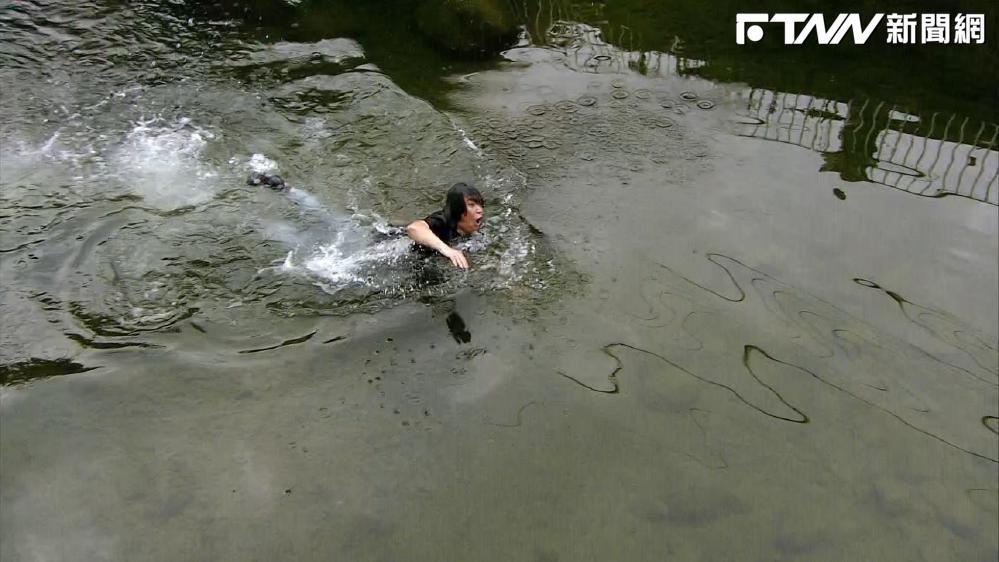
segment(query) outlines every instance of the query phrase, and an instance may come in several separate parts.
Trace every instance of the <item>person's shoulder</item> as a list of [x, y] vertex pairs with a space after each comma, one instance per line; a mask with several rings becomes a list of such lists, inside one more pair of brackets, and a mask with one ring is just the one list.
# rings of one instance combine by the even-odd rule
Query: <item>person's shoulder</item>
[[443, 224], [445, 221], [442, 211], [437, 211], [433, 213], [422, 219], [429, 224], [436, 223]]
[[444, 216], [443, 212], [439, 211], [427, 216], [424, 220], [428, 225], [432, 232], [440, 239], [447, 244], [455, 237], [456, 233], [451, 225], [449, 225]]
[[442, 212], [438, 211], [429, 215], [423, 219], [434, 232], [439, 236], [447, 230], [447, 224]]

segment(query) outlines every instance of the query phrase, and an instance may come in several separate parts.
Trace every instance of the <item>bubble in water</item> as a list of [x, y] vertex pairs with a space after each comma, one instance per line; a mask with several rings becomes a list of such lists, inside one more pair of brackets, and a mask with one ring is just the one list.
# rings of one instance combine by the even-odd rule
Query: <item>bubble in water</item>
[[680, 98], [686, 101], [694, 101], [698, 99], [698, 95], [692, 91], [685, 91], [680, 94]]
[[640, 121], [643, 125], [660, 128], [669, 128], [674, 126], [676, 122], [668, 117], [660, 115], [652, 115], [641, 118]]
[[591, 95], [582, 95], [575, 101], [581, 106], [587, 107], [595, 105], [597, 102], [597, 98]]
[[606, 137], [610, 135], [612, 131], [611, 125], [604, 123], [598, 123], [591, 127], [587, 132], [589, 135], [599, 137]]
[[622, 89], [618, 89], [611, 94], [613, 98], [618, 99], [625, 99], [629, 97], [628, 91]]
[[709, 110], [715, 108], [715, 102], [708, 100], [701, 100], [696, 103], [696, 107], [703, 110]]
[[616, 110], [629, 113], [640, 108], [639, 107], [638, 102], [624, 98], [620, 99], [613, 99], [608, 103], [609, 107], [615, 108]]
[[530, 106], [526, 109], [527, 113], [535, 116], [539, 116], [545, 114], [549, 109], [546, 105], [541, 104], [535, 105]]
[[573, 113], [577, 111], [578, 107], [573, 101], [567, 100], [562, 100], [555, 103], [554, 106], [555, 108], [564, 113]]

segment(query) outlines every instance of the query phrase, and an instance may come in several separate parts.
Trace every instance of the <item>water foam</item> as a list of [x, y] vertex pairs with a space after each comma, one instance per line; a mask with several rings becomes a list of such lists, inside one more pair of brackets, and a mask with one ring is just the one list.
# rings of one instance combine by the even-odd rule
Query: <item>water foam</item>
[[484, 154], [480, 147], [468, 136], [467, 132], [456, 124], [452, 123], [452, 125], [456, 132], [458, 132], [465, 146], [472, 150], [480, 159], [484, 157]]
[[215, 195], [217, 173], [200, 161], [200, 154], [209, 141], [215, 138], [214, 133], [193, 125], [187, 117], [167, 124], [160, 117], [135, 123], [117, 154], [117, 161], [121, 168], [121, 179], [148, 203], [157, 207], [169, 209], [200, 204], [211, 199]]
[[321, 285], [328, 292], [337, 290], [349, 284], [360, 284], [373, 288], [383, 289], [392, 284], [384, 273], [385, 268], [397, 264], [407, 256], [410, 244], [409, 240], [400, 238], [382, 241], [354, 251], [345, 250], [341, 232], [333, 243], [318, 248], [316, 252], [305, 259], [301, 265], [302, 269], [328, 282]]
[[278, 166], [276, 162], [259, 153], [255, 153], [250, 158], [248, 164], [253, 172], [262, 173], [273, 173], [278, 171]]
[[355, 224], [353, 228], [347, 228], [336, 233], [331, 242], [307, 245], [299, 245], [289, 251], [281, 262], [269, 270], [279, 274], [306, 278], [326, 293], [334, 295], [348, 289], [392, 293], [401, 285], [406, 285], [406, 278], [412, 275], [406, 264], [411, 255], [410, 242], [407, 238], [395, 237], [374, 241], [370, 238], [371, 230]]
[[[267, 221], [264, 228], [267, 237], [281, 241], [291, 248], [278, 266], [265, 269], [282, 274], [306, 276], [313, 279], [325, 292], [334, 293], [349, 287], [363, 286], [374, 289], [385, 289], [398, 281], [390, 271], [409, 254], [410, 243], [403, 230], [389, 224], [387, 220], [373, 212], [355, 212], [349, 215], [326, 208], [315, 195], [300, 187], [291, 187], [282, 193], [301, 207], [308, 216], [321, 219], [322, 230], [333, 231], [333, 240], [312, 228], [312, 232], [303, 231], [288, 223], [280, 221]], [[276, 162], [259, 153], [251, 156], [245, 163], [253, 172], [273, 174], [280, 168]], [[234, 157], [229, 163], [238, 164], [241, 159]], [[326, 240], [317, 242], [317, 236], [323, 236]]]

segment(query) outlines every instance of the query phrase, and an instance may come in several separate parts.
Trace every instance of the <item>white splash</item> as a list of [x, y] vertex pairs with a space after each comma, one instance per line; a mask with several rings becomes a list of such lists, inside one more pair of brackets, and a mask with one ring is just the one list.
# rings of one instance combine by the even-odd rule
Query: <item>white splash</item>
[[482, 150], [470, 139], [465, 130], [460, 127], [456, 124], [452, 122], [452, 127], [458, 132], [462, 139], [465, 145], [473, 151], [480, 158], [484, 157]]
[[316, 248], [298, 263], [295, 258], [295, 251], [290, 252], [281, 268], [282, 271], [307, 273], [325, 282], [321, 285], [330, 292], [349, 285], [358, 283], [370, 286], [378, 286], [379, 273], [383, 268], [396, 263], [408, 254], [410, 243], [408, 239], [398, 238], [378, 242], [368, 246], [352, 250], [348, 249], [349, 244], [344, 233], [339, 233], [333, 243]]
[[255, 152], [251, 157], [248, 163], [252, 171], [260, 173], [266, 173], [279, 171], [277, 163], [261, 154]]
[[286, 191], [287, 196], [297, 203], [305, 207], [312, 209], [317, 209], [321, 206], [319, 201], [315, 196], [301, 188], [293, 187]]
[[43, 154], [50, 154], [53, 146], [60, 135], [60, 131], [56, 131], [44, 144], [40, 147], [39, 152]]
[[202, 203], [214, 197], [217, 173], [200, 161], [200, 155], [207, 142], [215, 138], [215, 134], [191, 124], [190, 119], [184, 118], [172, 123], [164, 123], [159, 117], [146, 121], [138, 122], [128, 134], [116, 154], [120, 178], [148, 203], [161, 208], [174, 208]]

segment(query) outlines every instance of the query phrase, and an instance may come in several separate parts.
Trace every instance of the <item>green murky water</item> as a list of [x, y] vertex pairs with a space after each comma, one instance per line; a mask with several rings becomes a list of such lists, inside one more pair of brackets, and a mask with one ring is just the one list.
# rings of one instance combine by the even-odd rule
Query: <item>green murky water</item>
[[[986, 44], [888, 47], [877, 33], [865, 46], [783, 46], [772, 32], [761, 44], [736, 46], [732, 35], [737, 3], [482, 2], [483, 12], [458, 17], [430, 2], [37, 2], [0, 3], [3, 141], [0, 145], [0, 422], [0, 556], [5, 560], [665, 560], [994, 559], [999, 551], [999, 376], [997, 372], [999, 215], [996, 12], [988, 3], [961, 2], [948, 10], [986, 14]], [[444, 189], [460, 180], [485, 192], [488, 218], [481, 234], [462, 243], [474, 267], [466, 274], [414, 254], [397, 227], [439, 207]], [[282, 194], [245, 185], [250, 171], [279, 171], [295, 189]], [[793, 2], [768, 11], [818, 11], [810, 2]], [[866, 13], [891, 11], [870, 3], [836, 9]]]

